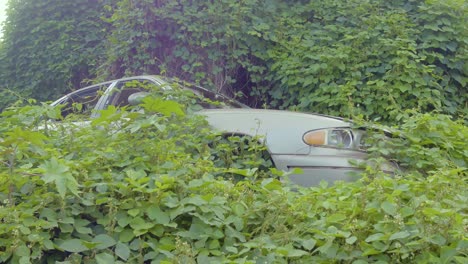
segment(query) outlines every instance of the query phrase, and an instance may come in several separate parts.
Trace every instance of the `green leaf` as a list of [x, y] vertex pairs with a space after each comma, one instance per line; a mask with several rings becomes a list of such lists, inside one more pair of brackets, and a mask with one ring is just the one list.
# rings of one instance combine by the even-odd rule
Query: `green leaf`
[[57, 158], [53, 157], [50, 161], [45, 161], [40, 167], [44, 172], [43, 179], [45, 183], [54, 182], [56, 186], [57, 190], [62, 198], [65, 198], [66, 192], [68, 190], [77, 196], [78, 196], [78, 183], [69, 171], [69, 167], [60, 162]]
[[117, 218], [117, 222], [120, 227], [125, 227], [130, 223], [131, 219], [127, 214], [123, 214], [119, 213]]
[[393, 203], [389, 201], [385, 201], [381, 204], [381, 208], [388, 214], [394, 216], [397, 212], [397, 206]]
[[380, 254], [381, 252], [375, 249], [371, 248], [370, 248], [366, 250], [365, 250], [362, 255], [364, 256], [368, 256], [373, 255]]
[[281, 247], [280, 247], [276, 249], [276, 253], [280, 254], [287, 257], [298, 257], [306, 255], [310, 254], [309, 253], [305, 251], [296, 249], [291, 246], [293, 245], [287, 245], [289, 246]]
[[245, 212], [245, 208], [243, 204], [238, 202], [237, 202], [233, 204], [232, 209], [234, 213], [238, 216], [242, 216]]
[[149, 111], [163, 114], [165, 116], [170, 116], [171, 114], [175, 114], [179, 116], [184, 116], [185, 114], [183, 110], [182, 109], [180, 104], [174, 101], [168, 100], [164, 100], [160, 98], [152, 98], [148, 96], [148, 97], [143, 98], [143, 102], [142, 107]]
[[134, 219], [130, 222], [130, 225], [133, 229], [138, 230], [147, 230], [151, 228], [156, 224], [154, 223], [148, 222], [143, 219], [139, 217], [138, 217]]
[[264, 188], [270, 191], [276, 190], [280, 190], [282, 188], [282, 184], [279, 180], [271, 178], [261, 181], [263, 182], [261, 183]]
[[77, 253], [85, 251], [89, 250], [88, 249], [85, 245], [82, 244], [82, 240], [78, 239], [70, 239], [64, 241], [58, 245], [59, 247], [60, 248], [68, 252]]
[[95, 256], [97, 264], [110, 264], [115, 263], [115, 260], [113, 256], [107, 253], [100, 253]]
[[346, 242], [348, 244], [353, 244], [357, 241], [357, 237], [356, 236], [352, 236], [348, 238], [347, 237]]
[[332, 223], [338, 223], [343, 221], [348, 218], [345, 215], [341, 214], [333, 214], [329, 216], [326, 219], [327, 222]]
[[410, 216], [414, 214], [414, 209], [413, 209], [409, 207], [404, 207], [399, 210], [402, 217], [406, 217]]
[[157, 206], [151, 206], [147, 208], [146, 213], [147, 213], [149, 218], [159, 224], [165, 225], [169, 224], [170, 220], [170, 218], [168, 214], [164, 212]]
[[92, 242], [96, 243], [100, 243], [95, 247], [98, 249], [103, 249], [114, 246], [116, 243], [116, 241], [110, 236], [106, 234], [99, 234], [101, 235], [97, 235], [92, 241]]
[[304, 241], [303, 240], [302, 245], [303, 247], [308, 250], [312, 250], [315, 246], [316, 244], [316, 240], [312, 239], [309, 239]]
[[389, 240], [402, 239], [410, 236], [410, 233], [407, 231], [403, 231], [395, 233], [390, 236]]
[[436, 245], [440, 246], [444, 246], [446, 244], [447, 240], [443, 236], [439, 234], [435, 234], [428, 238], [428, 241]]
[[29, 257], [30, 255], [30, 250], [26, 245], [22, 244], [23, 245], [18, 246], [15, 250], [14, 254], [19, 257]]
[[129, 247], [125, 244], [120, 242], [116, 244], [115, 250], [115, 254], [122, 259], [126, 261], [127, 261], [131, 253]]
[[380, 233], [375, 233], [377, 234], [373, 234], [367, 237], [365, 241], [367, 242], [371, 242], [376, 241], [383, 240], [383, 239], [385, 235], [386, 234]]
[[112, 105], [110, 105], [105, 109], [100, 111], [99, 113], [99, 117], [93, 119], [91, 123], [93, 125], [97, 125], [103, 123], [108, 123], [112, 121], [115, 121], [119, 119], [121, 115], [116, 107]]
[[135, 237], [133, 231], [130, 229], [126, 228], [119, 234], [119, 238], [120, 242], [124, 242], [125, 243], [130, 241]]
[[135, 217], [136, 216], [140, 213], [140, 210], [138, 209], [130, 209], [129, 211], [128, 209], [128, 214], [131, 216]]
[[444, 246], [442, 247], [441, 248], [441, 252], [440, 257], [441, 263], [450, 263], [450, 259], [451, 261], [455, 255], [456, 257], [457, 253], [457, 249], [453, 246]]

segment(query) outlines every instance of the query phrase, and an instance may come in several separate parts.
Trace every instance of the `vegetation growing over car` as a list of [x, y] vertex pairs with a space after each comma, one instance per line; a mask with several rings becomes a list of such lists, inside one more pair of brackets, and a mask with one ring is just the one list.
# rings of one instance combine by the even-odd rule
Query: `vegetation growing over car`
[[[61, 111], [46, 105], [7, 109], [0, 116], [0, 261], [14, 263], [67, 261], [71, 263], [138, 263], [149, 262], [172, 263], [257, 263], [328, 263], [332, 262], [357, 263], [377, 262], [382, 263], [466, 263], [468, 256], [466, 231], [468, 190], [466, 164], [456, 160], [467, 160], [466, 139], [467, 128], [443, 116], [415, 115], [400, 129], [410, 141], [393, 138], [393, 146], [405, 144], [394, 156], [392, 148], [377, 146], [376, 153], [381, 153], [412, 165], [418, 169], [418, 173], [411, 171], [392, 177], [368, 166], [362, 181], [341, 183], [328, 187], [324, 184], [309, 189], [289, 186], [284, 176], [274, 170], [260, 170], [264, 161], [258, 158], [262, 145], [247, 144], [241, 161], [234, 155], [223, 155], [228, 151], [239, 152], [239, 143], [234, 149], [213, 134], [201, 116], [188, 114], [185, 106], [177, 102], [164, 100], [167, 104], [158, 109], [149, 101], [141, 107], [145, 113], [112, 108], [105, 110], [87, 127], [74, 128], [67, 120], [54, 124], [54, 129], [50, 129], [50, 118], [57, 119]], [[422, 133], [413, 128], [422, 126], [432, 133]], [[437, 155], [437, 148], [451, 150]]]

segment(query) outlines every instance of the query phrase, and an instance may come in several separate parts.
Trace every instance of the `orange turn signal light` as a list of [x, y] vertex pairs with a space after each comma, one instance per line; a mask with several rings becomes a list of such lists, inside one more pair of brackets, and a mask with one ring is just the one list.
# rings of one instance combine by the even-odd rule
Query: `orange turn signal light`
[[326, 131], [322, 130], [317, 130], [319, 131], [310, 131], [304, 134], [303, 139], [304, 142], [309, 145], [325, 145], [326, 143]]

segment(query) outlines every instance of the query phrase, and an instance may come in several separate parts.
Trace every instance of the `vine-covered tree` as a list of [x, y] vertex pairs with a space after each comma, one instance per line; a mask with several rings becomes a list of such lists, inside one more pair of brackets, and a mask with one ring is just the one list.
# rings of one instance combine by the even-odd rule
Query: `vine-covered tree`
[[339, 116], [398, 121], [406, 110], [433, 111], [462, 116], [467, 114], [467, 47], [468, 39], [466, 5], [462, 0], [411, 0], [383, 1], [338, 0], [322, 1], [244, 0], [240, 1], [142, 0], [95, 1], [11, 0], [3, 48], [0, 56], [4, 86], [41, 99], [50, 99], [59, 95], [69, 87], [77, 87], [82, 80], [96, 75], [101, 79], [119, 78], [125, 75], [148, 74], [162, 74], [200, 84], [211, 89], [235, 96], [253, 106], [317, 112]]
[[50, 0], [9, 0], [7, 12], [8, 16], [4, 26], [4, 37], [0, 54], [1, 80], [0, 86], [5, 89], [2, 93], [4, 97], [0, 100], [4, 101], [14, 97], [11, 93], [32, 97], [42, 100], [48, 100], [64, 92], [72, 87], [77, 87], [85, 80], [93, 77], [99, 60], [103, 58], [104, 51], [103, 44], [107, 33], [105, 24], [102, 19], [104, 2], [95, 0], [76, 0], [72, 1]]

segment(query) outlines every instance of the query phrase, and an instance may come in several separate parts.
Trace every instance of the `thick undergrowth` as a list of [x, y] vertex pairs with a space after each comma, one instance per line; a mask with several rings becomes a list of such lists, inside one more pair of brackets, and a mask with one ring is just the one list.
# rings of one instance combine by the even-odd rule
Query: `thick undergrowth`
[[[223, 153], [239, 150], [226, 144], [212, 144], [220, 136], [211, 131], [205, 120], [176, 102], [159, 100], [157, 105], [149, 101], [138, 111], [110, 108], [88, 123], [77, 123], [71, 118], [57, 122], [61, 111], [47, 106], [31, 106], [5, 109], [0, 118], [0, 261], [6, 263], [320, 263], [466, 263], [468, 259], [467, 222], [468, 193], [466, 164], [467, 156], [467, 127], [442, 116], [415, 115], [399, 129], [405, 137], [396, 137], [371, 149], [374, 160], [395, 158], [406, 168], [392, 177], [370, 166], [365, 171], [361, 180], [350, 183], [338, 182], [331, 187], [324, 184], [311, 188], [292, 187], [285, 176], [275, 170], [256, 170], [264, 164], [257, 154], [262, 147], [251, 143], [241, 161]], [[220, 157], [225, 157], [229, 162], [219, 162]], [[418, 132], [422, 126], [427, 133]]]

